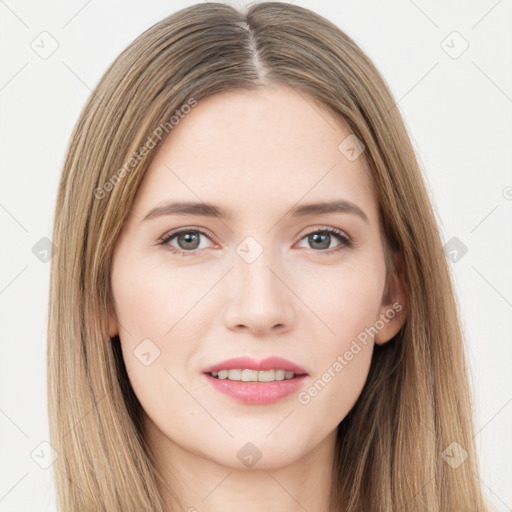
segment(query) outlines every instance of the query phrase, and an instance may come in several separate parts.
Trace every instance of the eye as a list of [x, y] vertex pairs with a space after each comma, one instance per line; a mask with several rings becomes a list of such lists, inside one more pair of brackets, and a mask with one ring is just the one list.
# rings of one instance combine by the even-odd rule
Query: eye
[[[188, 228], [172, 232], [164, 236], [158, 244], [167, 247], [174, 253], [180, 256], [192, 256], [197, 255], [199, 250], [207, 247], [201, 247], [201, 237], [210, 240], [214, 239], [213, 235], [205, 233], [201, 230]], [[313, 249], [319, 249], [317, 252], [328, 254], [342, 250], [348, 247], [352, 247], [352, 241], [340, 231], [333, 228], [322, 228], [311, 232], [304, 236], [301, 240], [307, 239], [307, 241]], [[339, 241], [338, 245], [332, 248], [331, 244], [333, 237]], [[172, 242], [177, 243], [174, 246]]]
[[[339, 231], [333, 228], [322, 228], [311, 232], [301, 239], [307, 239], [307, 244], [308, 242], [313, 249], [319, 249], [323, 252], [330, 254], [352, 246], [351, 239]], [[330, 248], [334, 236], [340, 243], [331, 250], [325, 251]]]
[[[212, 236], [207, 234], [200, 230], [192, 229], [184, 229], [169, 234], [163, 237], [159, 243], [159, 245], [163, 245], [169, 247], [169, 249], [179, 255], [186, 256], [192, 256], [197, 254], [196, 251], [205, 247], [201, 247], [201, 237], [208, 239], [213, 238]], [[174, 240], [178, 246], [178, 247], [170, 243]]]

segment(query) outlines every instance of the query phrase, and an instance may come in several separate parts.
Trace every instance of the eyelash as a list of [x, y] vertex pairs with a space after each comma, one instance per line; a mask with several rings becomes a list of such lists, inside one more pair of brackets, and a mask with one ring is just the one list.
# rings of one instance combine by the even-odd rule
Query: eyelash
[[[179, 256], [197, 256], [199, 249], [188, 251], [180, 250], [168, 245], [172, 239], [183, 233], [197, 233], [205, 236], [215, 241], [216, 241], [215, 237], [212, 235], [199, 229], [186, 228], [176, 231], [164, 236], [158, 243], [158, 245], [164, 246], [170, 250], [175, 254]], [[320, 228], [322, 229], [317, 229], [305, 234], [300, 240], [302, 240], [310, 235], [318, 233], [328, 233], [333, 235], [341, 242], [336, 248], [314, 251], [324, 255], [330, 255], [338, 252], [342, 250], [353, 246], [352, 240], [340, 231], [333, 228]]]

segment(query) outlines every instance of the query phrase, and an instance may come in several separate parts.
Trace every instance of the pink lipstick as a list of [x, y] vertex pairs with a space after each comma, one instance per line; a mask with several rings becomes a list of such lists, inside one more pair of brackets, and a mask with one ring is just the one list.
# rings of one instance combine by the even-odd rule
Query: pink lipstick
[[271, 404], [299, 390], [303, 385], [308, 376], [306, 370], [300, 366], [288, 360], [278, 357], [269, 357], [260, 361], [247, 357], [241, 357], [224, 361], [204, 369], [203, 373], [210, 384], [217, 390], [244, 404], [261, 405]]

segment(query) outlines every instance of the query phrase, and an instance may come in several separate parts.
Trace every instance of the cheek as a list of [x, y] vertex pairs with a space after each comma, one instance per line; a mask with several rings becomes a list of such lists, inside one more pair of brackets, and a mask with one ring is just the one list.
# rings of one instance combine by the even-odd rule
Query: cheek
[[126, 339], [132, 336], [153, 338], [163, 340], [171, 337], [174, 328], [194, 307], [200, 300], [208, 286], [208, 282], [203, 278], [201, 283], [196, 273], [187, 272], [188, 269], [176, 269], [172, 271], [167, 270], [161, 266], [143, 266], [135, 264], [126, 264], [119, 268], [113, 274], [112, 281], [113, 293], [116, 305], [116, 313], [120, 324], [120, 328]]
[[[308, 287], [301, 292], [311, 300], [308, 304], [316, 315], [310, 317], [318, 320], [318, 325], [311, 330], [304, 326], [314, 341], [314, 349], [310, 349], [310, 353], [314, 355], [318, 372], [311, 384], [298, 398], [300, 403], [312, 410], [325, 411], [326, 416], [340, 420], [347, 414], [357, 400], [367, 378], [373, 351], [373, 335], [371, 329], [378, 317], [383, 283], [377, 269], [362, 266], [357, 268], [345, 267], [336, 272], [329, 268], [329, 278], [316, 275], [316, 279], [308, 282]], [[325, 283], [322, 287], [317, 284]]]
[[331, 267], [324, 267], [308, 273], [308, 280], [302, 279], [302, 286], [295, 289], [300, 290], [298, 294], [314, 314], [307, 317], [318, 320], [319, 324], [316, 337], [318, 347], [327, 354], [347, 348], [352, 340], [377, 320], [383, 292], [383, 276], [380, 268], [369, 264], [358, 263], [337, 268]]
[[161, 265], [142, 265], [135, 261], [126, 260], [112, 270], [112, 286], [119, 326], [120, 338], [124, 362], [134, 391], [144, 408], [150, 411], [165, 411], [169, 404], [169, 397], [179, 401], [184, 409], [190, 407], [190, 403], [181, 403], [188, 397], [180, 385], [191, 369], [188, 364], [200, 346], [198, 341], [204, 338], [208, 322], [201, 322], [199, 318], [211, 318], [212, 312], [204, 308], [207, 301], [200, 300], [213, 285], [208, 279], [200, 276], [190, 268], [178, 268], [170, 270]]

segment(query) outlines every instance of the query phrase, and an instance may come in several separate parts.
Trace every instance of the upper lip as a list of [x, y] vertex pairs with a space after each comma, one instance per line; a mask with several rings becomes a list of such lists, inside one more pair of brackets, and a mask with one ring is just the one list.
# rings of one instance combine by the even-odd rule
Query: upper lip
[[249, 357], [239, 357], [226, 360], [203, 369], [203, 373], [217, 372], [221, 370], [241, 369], [260, 370], [277, 370], [279, 369], [295, 373], [297, 375], [307, 374], [306, 370], [298, 365], [284, 358], [272, 356], [259, 361], [256, 360]]

